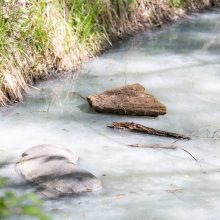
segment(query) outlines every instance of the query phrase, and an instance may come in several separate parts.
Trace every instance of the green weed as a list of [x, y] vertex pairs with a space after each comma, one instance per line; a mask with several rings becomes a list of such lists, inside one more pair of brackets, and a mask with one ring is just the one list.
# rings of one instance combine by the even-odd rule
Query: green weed
[[[11, 191], [6, 191], [8, 192], [1, 192], [0, 201], [0, 219], [6, 219], [10, 217], [17, 216], [26, 216], [35, 217], [35, 219], [42, 220], [51, 220], [51, 218], [43, 212], [42, 211], [42, 201], [37, 197], [33, 194], [29, 193], [30, 194], [18, 196]], [[4, 191], [3, 190], [6, 184], [6, 180], [4, 178], [0, 178], [0, 191]]]
[[187, 1], [188, 0], [171, 0], [171, 4], [176, 7], [180, 7], [184, 5]]

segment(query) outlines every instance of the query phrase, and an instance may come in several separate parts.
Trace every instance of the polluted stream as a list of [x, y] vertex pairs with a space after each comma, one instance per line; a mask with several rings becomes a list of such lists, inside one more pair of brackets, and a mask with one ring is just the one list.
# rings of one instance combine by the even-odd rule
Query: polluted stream
[[[15, 190], [18, 194], [35, 190], [31, 185], [23, 185], [13, 168], [13, 161], [17, 161], [22, 153], [32, 146], [40, 144], [52, 144], [67, 148], [78, 154], [80, 158], [80, 166], [94, 174], [101, 180], [103, 187], [100, 191], [50, 200], [45, 200], [44, 206], [54, 220], [67, 219], [90, 219], [155, 220], [184, 220], [188, 219], [211, 220], [220, 218], [220, 106], [220, 10], [215, 10], [199, 14], [195, 14], [186, 20], [159, 30], [152, 30], [138, 35], [121, 43], [101, 56], [83, 65], [77, 77], [52, 80], [41, 83], [31, 90], [23, 103], [0, 109], [0, 158], [2, 164], [12, 162], [11, 166], [5, 166], [1, 169], [0, 174], [9, 177], [9, 189]], [[127, 116], [96, 113], [88, 104], [85, 98], [90, 95], [118, 86], [128, 85], [134, 83], [141, 83], [147, 91], [162, 102], [167, 108], [167, 114], [156, 118], [149, 117]], [[173, 144], [174, 139], [111, 129], [106, 126], [111, 125], [113, 121], [125, 121], [138, 123], [155, 128], [178, 133], [192, 137], [189, 141], [179, 140], [174, 144], [180, 148], [169, 149], [129, 147], [128, 145], [163, 145], [168, 146]]]

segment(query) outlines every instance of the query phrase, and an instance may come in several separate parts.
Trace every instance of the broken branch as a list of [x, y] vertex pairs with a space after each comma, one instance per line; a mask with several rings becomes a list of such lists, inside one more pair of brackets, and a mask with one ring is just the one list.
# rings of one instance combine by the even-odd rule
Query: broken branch
[[131, 131], [136, 132], [146, 133], [152, 135], [160, 136], [173, 138], [180, 139], [190, 140], [190, 137], [183, 135], [171, 132], [160, 130], [144, 126], [140, 124], [138, 124], [131, 122], [113, 122], [112, 126], [106, 126], [110, 128], [122, 129], [126, 129]]

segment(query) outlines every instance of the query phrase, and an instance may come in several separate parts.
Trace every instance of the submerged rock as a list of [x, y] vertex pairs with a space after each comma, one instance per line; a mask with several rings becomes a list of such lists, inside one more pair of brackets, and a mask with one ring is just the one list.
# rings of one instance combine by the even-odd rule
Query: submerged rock
[[142, 85], [138, 84], [134, 84], [105, 91], [101, 93], [87, 97], [87, 99], [91, 107], [93, 107], [97, 112], [108, 113], [127, 115], [148, 116], [155, 116], [162, 115], [166, 114], [166, 107], [155, 98], [151, 95], [145, 91], [145, 89]]
[[45, 196], [50, 198], [85, 192], [89, 192], [96, 191], [101, 189], [101, 182], [94, 175], [87, 171], [82, 169], [76, 165], [78, 160], [78, 156], [69, 150], [60, 148], [52, 145], [39, 145], [31, 148], [22, 154], [22, 158], [20, 160], [17, 164], [17, 168], [26, 180], [39, 186], [40, 189]]

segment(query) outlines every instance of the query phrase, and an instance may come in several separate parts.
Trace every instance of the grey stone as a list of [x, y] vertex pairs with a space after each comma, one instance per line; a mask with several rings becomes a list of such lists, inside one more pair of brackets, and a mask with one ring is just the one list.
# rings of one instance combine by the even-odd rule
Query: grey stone
[[20, 160], [17, 164], [17, 168], [23, 177], [28, 181], [37, 185], [38, 185], [44, 196], [51, 198], [56, 197], [74, 194], [78, 194], [84, 192], [89, 192], [96, 191], [101, 189], [101, 182], [94, 175], [87, 171], [80, 168], [77, 164], [78, 156], [69, 150], [58, 147], [51, 145], [39, 145], [31, 148], [22, 154], [22, 158]]

